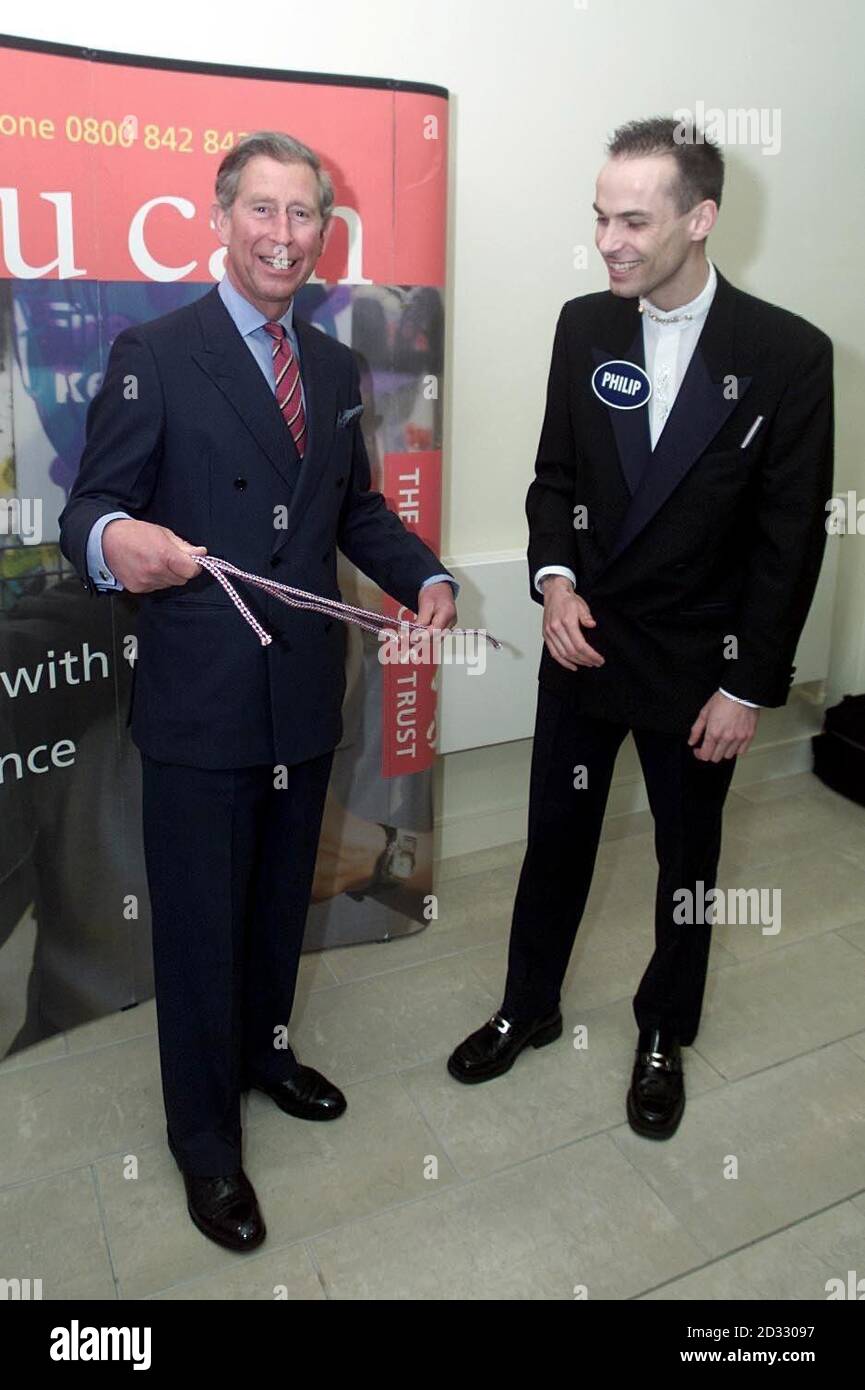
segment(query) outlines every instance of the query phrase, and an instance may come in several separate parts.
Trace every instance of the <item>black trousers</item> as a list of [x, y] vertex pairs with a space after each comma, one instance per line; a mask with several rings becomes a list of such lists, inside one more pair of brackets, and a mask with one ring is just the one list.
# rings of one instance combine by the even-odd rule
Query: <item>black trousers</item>
[[[503, 1012], [511, 1019], [528, 1020], [546, 1013], [558, 1004], [562, 983], [591, 885], [601, 829], [616, 757], [629, 727], [578, 714], [559, 696], [540, 687], [531, 768], [528, 841], [514, 905]], [[654, 820], [656, 854], [659, 868], [655, 905], [655, 949], [632, 1004], [639, 1029], [665, 1025], [675, 1031], [683, 1045], [692, 1043], [699, 1027], [712, 925], [678, 924], [674, 919], [676, 889], [714, 888], [721, 842], [722, 807], [734, 772], [735, 758], [713, 763], [697, 760], [685, 737], [634, 727], [633, 732]], [[586, 768], [585, 787], [574, 787], [579, 767]]]
[[142, 754], [144, 848], [152, 911], [153, 954], [161, 1070], [169, 1144], [181, 1169], [201, 1175], [230, 1174], [241, 1164], [240, 1094], [252, 1077], [275, 1081], [286, 1080], [298, 1063], [283, 1036], [291, 1014], [326, 792], [333, 752], [286, 769], [279, 786], [273, 765], [213, 771], [158, 762]]

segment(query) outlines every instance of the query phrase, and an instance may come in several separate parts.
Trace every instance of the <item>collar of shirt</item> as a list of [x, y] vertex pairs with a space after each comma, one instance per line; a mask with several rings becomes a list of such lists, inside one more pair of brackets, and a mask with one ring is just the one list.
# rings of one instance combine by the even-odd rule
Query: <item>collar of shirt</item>
[[[270, 337], [263, 332], [263, 325], [270, 320], [235, 288], [226, 272], [219, 284], [218, 291], [222, 300], [238, 330], [244, 338], [261, 329], [261, 339], [271, 343]], [[284, 315], [278, 320], [285, 328], [291, 342], [293, 350], [297, 352], [297, 343], [293, 325], [293, 298]]]
[[670, 314], [670, 319], [652, 318], [647, 314], [644, 315], [644, 320], [654, 327], [662, 328], [669, 327], [677, 328], [686, 327], [704, 318], [707, 314], [717, 288], [717, 275], [713, 264], [707, 260], [708, 268], [707, 282], [701, 291], [692, 301], [673, 310], [661, 310], [646, 298], [641, 298], [640, 303], [646, 309], [657, 315]]

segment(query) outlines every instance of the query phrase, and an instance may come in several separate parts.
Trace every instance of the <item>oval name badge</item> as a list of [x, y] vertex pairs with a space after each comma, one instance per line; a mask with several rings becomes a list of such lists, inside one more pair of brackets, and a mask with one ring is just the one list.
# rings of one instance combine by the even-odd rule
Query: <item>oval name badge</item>
[[597, 367], [592, 376], [591, 381], [592, 388], [597, 397], [605, 404], [614, 408], [627, 410], [637, 408], [646, 404], [652, 393], [651, 383], [645, 371], [636, 364], [622, 360], [613, 360], [604, 363]]

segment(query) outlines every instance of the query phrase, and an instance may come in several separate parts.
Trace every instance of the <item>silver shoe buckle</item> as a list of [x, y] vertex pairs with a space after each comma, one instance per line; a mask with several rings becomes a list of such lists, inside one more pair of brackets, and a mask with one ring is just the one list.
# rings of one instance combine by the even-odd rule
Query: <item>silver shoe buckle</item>
[[643, 1052], [640, 1057], [641, 1065], [651, 1067], [656, 1070], [669, 1072], [673, 1070], [673, 1059], [669, 1056], [665, 1054], [654, 1052]]

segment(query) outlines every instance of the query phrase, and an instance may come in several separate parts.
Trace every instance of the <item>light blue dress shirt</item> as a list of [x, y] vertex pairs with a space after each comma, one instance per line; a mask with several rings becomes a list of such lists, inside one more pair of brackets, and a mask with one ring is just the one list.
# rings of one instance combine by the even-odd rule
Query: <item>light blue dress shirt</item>
[[[226, 273], [218, 285], [218, 292], [234, 323], [259, 366], [271, 390], [275, 392], [275, 381], [272, 362], [273, 340], [262, 326], [269, 320], [235, 288]], [[119, 510], [102, 515], [93, 525], [88, 537], [86, 557], [89, 575], [95, 587], [102, 592], [119, 591], [124, 587], [116, 578], [107, 565], [102, 548], [102, 536], [105, 528], [113, 519], [130, 518], [127, 512]], [[298, 340], [293, 325], [293, 299], [285, 313], [278, 321], [284, 326], [298, 365], [302, 366]], [[456, 598], [460, 585], [446, 574], [437, 574], [424, 581], [422, 588], [443, 581], [450, 582]], [[303, 396], [303, 383], [301, 374], [301, 391]]]

